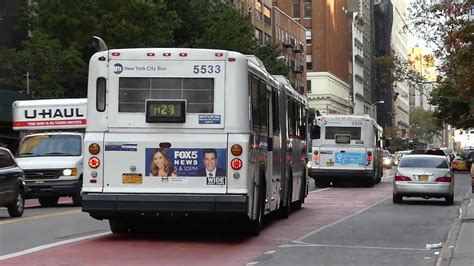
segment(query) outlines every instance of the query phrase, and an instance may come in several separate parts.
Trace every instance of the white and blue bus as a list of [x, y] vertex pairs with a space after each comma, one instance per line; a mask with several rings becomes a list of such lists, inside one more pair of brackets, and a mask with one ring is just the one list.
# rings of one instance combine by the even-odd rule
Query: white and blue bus
[[316, 117], [310, 133], [311, 145], [309, 153], [308, 171], [310, 176], [315, 179], [315, 185], [318, 187], [326, 187], [333, 183], [344, 180], [352, 181], [365, 184], [370, 187], [379, 182], [383, 174], [382, 159], [383, 131], [373, 118], [368, 116], [348, 115], [327, 115]]
[[172, 48], [142, 48], [99, 51], [91, 57], [89, 68], [88, 91], [88, 120], [85, 137], [83, 193], [82, 209], [96, 219], [108, 219], [112, 232], [117, 233], [133, 230], [138, 219], [155, 217], [164, 214], [195, 213], [236, 214], [247, 218], [250, 231], [255, 234], [259, 233], [265, 215], [276, 210], [285, 218], [292, 208], [299, 208], [307, 195], [306, 153], [307, 121], [307, 103], [304, 97], [295, 91], [283, 78], [271, 76], [257, 58], [223, 50]]

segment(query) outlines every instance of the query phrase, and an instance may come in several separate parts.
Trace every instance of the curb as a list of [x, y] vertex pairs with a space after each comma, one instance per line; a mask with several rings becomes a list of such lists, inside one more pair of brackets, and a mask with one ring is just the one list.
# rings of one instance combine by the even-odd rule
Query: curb
[[469, 189], [465, 194], [462, 200], [461, 205], [459, 208], [459, 216], [455, 220], [450, 230], [449, 230], [447, 238], [443, 246], [439, 256], [435, 264], [437, 266], [445, 266], [450, 265], [452, 256], [453, 254], [455, 245], [458, 238], [461, 227], [462, 221], [467, 212], [467, 208], [469, 203], [470, 203], [470, 199], [469, 194], [471, 193]]

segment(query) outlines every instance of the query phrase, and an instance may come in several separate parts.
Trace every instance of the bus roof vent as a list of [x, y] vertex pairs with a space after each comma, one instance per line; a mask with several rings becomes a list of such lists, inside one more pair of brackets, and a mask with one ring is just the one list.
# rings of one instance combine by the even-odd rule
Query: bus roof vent
[[248, 60], [250, 61], [261, 68], [263, 68], [266, 72], [266, 69], [262, 61], [254, 55], [245, 55], [247, 59]]

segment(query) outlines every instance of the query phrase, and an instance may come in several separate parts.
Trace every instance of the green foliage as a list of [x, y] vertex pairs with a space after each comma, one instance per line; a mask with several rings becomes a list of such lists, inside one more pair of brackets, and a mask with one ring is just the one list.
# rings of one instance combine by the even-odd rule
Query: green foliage
[[36, 96], [47, 97], [63, 96], [65, 88], [83, 88], [87, 82], [87, 62], [95, 50], [92, 44], [92, 36], [99, 36], [106, 42], [109, 49], [143, 47], [181, 47], [221, 49], [236, 51], [246, 54], [254, 54], [262, 60], [270, 73], [287, 75], [289, 68], [282, 62], [275, 59], [281, 52], [274, 46], [260, 46], [254, 35], [254, 29], [249, 17], [242, 15], [230, 4], [223, 1], [205, 0], [123, 0], [119, 1], [111, 0], [44, 0], [39, 4], [32, 4], [24, 12], [22, 19], [23, 28], [32, 31], [32, 38], [24, 42], [21, 51], [5, 50], [0, 53], [1, 68], [8, 72], [10, 84], [26, 89], [26, 80], [24, 76], [26, 72], [32, 73], [31, 87]]
[[470, 6], [474, 4], [474, 0], [462, 1], [450, 1], [444, 0], [431, 3], [421, 0], [416, 0], [410, 6], [408, 24], [410, 31], [416, 36], [426, 41], [428, 45], [432, 48], [436, 56], [439, 60], [439, 65], [438, 69], [441, 74], [439, 81], [441, 84], [432, 94], [431, 104], [436, 105], [438, 109], [435, 114], [442, 121], [453, 125], [457, 127], [474, 127], [474, 82], [474, 48], [472, 44], [474, 41], [474, 22], [467, 20], [467, 16]]
[[443, 128], [438, 121], [432, 112], [423, 110], [422, 108], [416, 108], [410, 112], [410, 116], [409, 118], [412, 131], [415, 137], [416, 138], [424, 140], [431, 142], [434, 136], [438, 135], [440, 130]]
[[1, 67], [10, 77], [9, 82], [11, 85], [27, 89], [27, 82], [26, 73], [30, 74], [29, 81], [30, 93], [38, 97], [44, 97], [46, 98], [63, 96], [64, 90], [63, 85], [74, 81], [84, 76], [86, 72], [86, 65], [81, 58], [81, 56], [76, 50], [67, 48], [62, 48], [58, 40], [52, 39], [40, 32], [34, 32], [33, 37], [23, 43], [22, 49], [18, 52], [12, 49], [4, 50], [0, 50], [0, 61], [7, 63]]

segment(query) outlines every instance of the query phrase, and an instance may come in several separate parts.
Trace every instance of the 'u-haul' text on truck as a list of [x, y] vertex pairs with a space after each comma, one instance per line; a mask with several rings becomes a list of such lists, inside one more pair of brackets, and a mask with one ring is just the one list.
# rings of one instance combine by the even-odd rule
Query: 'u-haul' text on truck
[[75, 205], [80, 205], [81, 201], [82, 176], [83, 172], [83, 156], [82, 152], [84, 132], [86, 125], [87, 99], [49, 99], [47, 100], [33, 100], [17, 101], [13, 103], [13, 129], [20, 131], [21, 140], [17, 155], [17, 163], [24, 170], [26, 178], [25, 198], [38, 198], [41, 205], [46, 206], [55, 206], [60, 196], [71, 196]]

